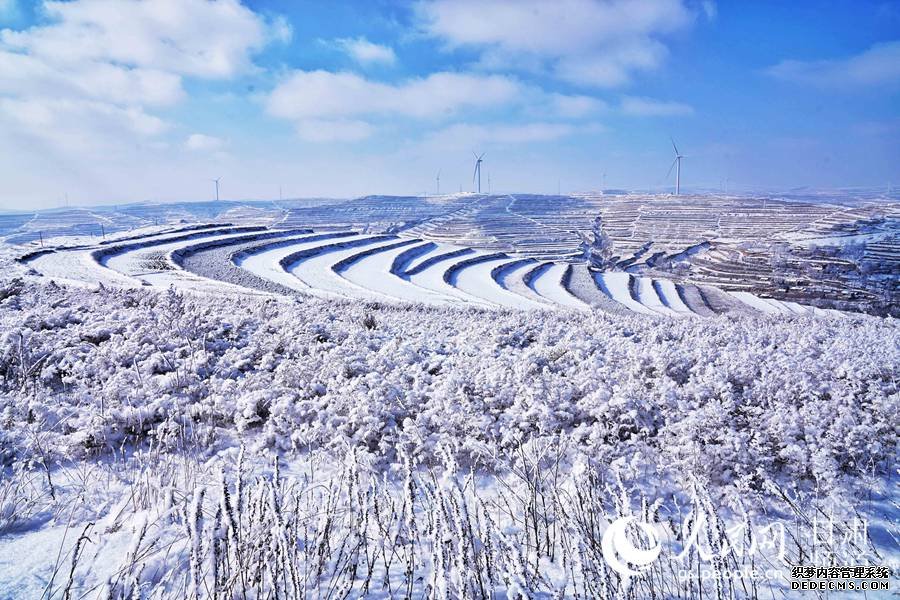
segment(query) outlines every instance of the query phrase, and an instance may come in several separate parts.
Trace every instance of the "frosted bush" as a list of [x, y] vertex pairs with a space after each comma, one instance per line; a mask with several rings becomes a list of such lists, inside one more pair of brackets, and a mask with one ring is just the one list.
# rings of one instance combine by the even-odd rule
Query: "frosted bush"
[[[177, 428], [214, 436], [219, 429], [260, 436], [259, 443], [294, 453], [317, 446], [337, 452], [360, 446], [388, 465], [401, 442], [422, 459], [430, 462], [439, 443], [452, 440], [461, 460], [491, 469], [491, 456], [516, 449], [524, 441], [564, 435], [568, 444], [590, 450], [601, 461], [641, 459], [675, 473], [698, 473], [722, 486], [782, 476], [820, 486], [860, 471], [883, 471], [897, 449], [898, 394], [895, 368], [900, 361], [896, 322], [867, 317], [771, 319], [750, 317], [671, 321], [494, 311], [358, 306], [353, 304], [224, 298], [186, 298], [172, 291], [88, 291], [21, 283], [18, 293], [1, 301], [2, 413], [11, 430], [3, 435], [2, 452], [10, 458], [23, 452], [15, 428], [36, 420], [45, 425], [59, 457], [108, 452], [124, 443], [143, 445], [153, 440], [170, 449]], [[377, 319], [377, 328], [365, 325], [367, 315]]]

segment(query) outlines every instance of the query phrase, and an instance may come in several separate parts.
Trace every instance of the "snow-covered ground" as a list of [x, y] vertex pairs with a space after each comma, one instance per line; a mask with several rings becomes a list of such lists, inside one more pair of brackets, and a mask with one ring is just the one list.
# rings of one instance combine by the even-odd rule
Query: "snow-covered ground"
[[308, 286], [286, 271], [281, 265], [281, 261], [290, 255], [299, 251], [315, 248], [323, 244], [334, 243], [337, 238], [329, 237], [323, 239], [322, 234], [307, 234], [289, 240], [276, 242], [262, 246], [264, 249], [250, 253], [246, 253], [235, 260], [236, 265], [249, 271], [263, 278], [297, 290], [307, 290]]
[[[656, 319], [589, 311], [505, 311], [307, 298], [302, 302], [234, 294], [207, 297], [150, 287], [89, 289], [50, 285], [42, 277], [0, 281], [0, 597], [150, 597], [318, 597], [340, 588], [346, 597], [561, 597], [605, 598], [628, 597], [716, 597], [718, 580], [723, 597], [791, 597], [785, 576], [790, 564], [817, 555], [822, 564], [892, 564], [899, 559], [896, 471], [900, 351], [896, 321], [857, 315], [732, 316], [726, 319]], [[642, 574], [624, 578], [614, 570], [601, 541], [616, 521], [631, 515], [649, 523], [660, 537], [660, 554]], [[816, 542], [810, 514], [832, 515], [844, 535], [857, 526], [854, 544]], [[783, 548], [761, 543], [779, 524], [791, 533]], [[694, 524], [694, 546], [675, 534], [682, 523]], [[755, 552], [724, 545], [758, 535]], [[754, 575], [734, 574], [751, 565], [772, 565]], [[709, 543], [726, 554], [725, 562], [709, 559]]]
[[[427, 261], [436, 261], [427, 268], [406, 276], [409, 281], [420, 288], [456, 299], [462, 302], [476, 306], [491, 306], [479, 297], [466, 293], [457, 287], [446, 282], [444, 276], [445, 270], [459, 260], [459, 258], [441, 258], [446, 255], [461, 251], [463, 247], [440, 243], [429, 253], [417, 260], [412, 261], [406, 271], [413, 271]], [[463, 258], [471, 258], [487, 254], [483, 251], [476, 251], [464, 256]]]
[[376, 253], [355, 263], [339, 274], [358, 286], [397, 300], [437, 305], [458, 302], [455, 298], [448, 295], [428, 291], [415, 285], [408, 281], [391, 273], [391, 268], [398, 255], [409, 250], [411, 246], [402, 246], [394, 249]]
[[588, 308], [586, 304], [571, 294], [562, 284], [562, 278], [568, 265], [564, 263], [553, 263], [542, 271], [531, 283], [531, 287], [541, 296], [560, 306], [583, 310]]
[[362, 299], [376, 301], [392, 300], [390, 296], [353, 283], [332, 269], [334, 264], [358, 254], [360, 251], [395, 245], [397, 239], [384, 239], [384, 236], [370, 236], [362, 238], [367, 241], [364, 245], [347, 248], [329, 249], [300, 260], [286, 267], [290, 273], [308, 287], [309, 292], [321, 297]]
[[672, 310], [680, 314], [691, 314], [693, 313], [679, 295], [675, 285], [672, 281], [666, 280], [655, 280], [655, 284], [661, 295], [661, 300]]
[[631, 280], [631, 276], [627, 273], [612, 272], [596, 274], [595, 277], [602, 290], [609, 295], [612, 299], [639, 314], [656, 315], [660, 314], [650, 308], [635, 300], [632, 296], [629, 288]]
[[770, 299], [761, 298], [747, 292], [737, 291], [733, 291], [729, 293], [743, 302], [750, 307], [766, 314], [786, 314], [792, 312], [778, 304], [773, 303]]
[[[155, 238], [145, 246], [141, 246], [111, 255], [102, 261], [103, 266], [146, 284], [164, 288], [170, 286], [200, 288], [207, 291], [216, 287], [212, 283], [179, 268], [171, 259], [171, 254], [198, 242], [219, 242], [229, 240], [240, 240], [252, 234], [245, 231], [225, 233], [218, 233], [214, 230], [201, 234], [195, 234], [176, 241], [168, 242], [163, 239]], [[218, 284], [227, 287], [232, 287], [227, 284]]]
[[[560, 262], [541, 262], [530, 258], [411, 237], [343, 231], [296, 233], [301, 229], [269, 230], [263, 227], [212, 226], [197, 230], [167, 231], [134, 236], [124, 241], [80, 246], [62, 245], [28, 259], [24, 264], [43, 276], [75, 283], [127, 287], [146, 285], [161, 288], [171, 286], [198, 293], [297, 293], [326, 298], [346, 298], [371, 301], [436, 305], [465, 303], [474, 307], [599, 310], [616, 314], [621, 307], [638, 314], [671, 317], [688, 315], [711, 316], [695, 289], [684, 292], [702, 303], [696, 312], [682, 300], [672, 281], [636, 277], [624, 272], [591, 272], [586, 279], [578, 272], [579, 294], [591, 299], [591, 306], [573, 293], [568, 277], [563, 279], [569, 264]], [[744, 291], [731, 293], [736, 300], [719, 308], [720, 312], [744, 307], [767, 314], [807, 314], [811, 310], [794, 302], [764, 299]], [[194, 249], [217, 248], [196, 261], [192, 269], [183, 268], [177, 256]], [[242, 271], [230, 271], [228, 246], [240, 248], [233, 260]], [[585, 290], [584, 284], [594, 285], [596, 290]], [[211, 259], [224, 264], [207, 264]], [[717, 291], [720, 298], [729, 297]]]
[[637, 291], [637, 297], [640, 303], [650, 309], [658, 313], [668, 316], [675, 317], [682, 316], [682, 315], [662, 302], [653, 284], [653, 280], [645, 277], [640, 277], [636, 279]]
[[[464, 267], [456, 274], [453, 283], [458, 289], [474, 297], [498, 306], [522, 309], [542, 309], [546, 306], [502, 288], [491, 278], [491, 270], [509, 260], [503, 257], [475, 263]], [[462, 262], [470, 259], [465, 257]]]

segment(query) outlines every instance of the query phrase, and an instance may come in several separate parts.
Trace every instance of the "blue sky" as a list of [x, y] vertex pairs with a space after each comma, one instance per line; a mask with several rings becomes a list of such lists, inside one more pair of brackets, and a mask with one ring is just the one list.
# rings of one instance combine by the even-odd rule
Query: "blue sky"
[[439, 169], [442, 191], [472, 190], [472, 151], [485, 152], [484, 172], [496, 191], [575, 192], [610, 187], [665, 190], [674, 137], [684, 155], [683, 185], [751, 190], [900, 184], [900, 2], [713, 2], [670, 0], [449, 1], [288, 2], [180, 0], [35, 2], [0, 0], [0, 206], [4, 209], [58, 207], [66, 197], [79, 204], [208, 199], [214, 190], [210, 178], [221, 176], [224, 199], [337, 196], [434, 193]]

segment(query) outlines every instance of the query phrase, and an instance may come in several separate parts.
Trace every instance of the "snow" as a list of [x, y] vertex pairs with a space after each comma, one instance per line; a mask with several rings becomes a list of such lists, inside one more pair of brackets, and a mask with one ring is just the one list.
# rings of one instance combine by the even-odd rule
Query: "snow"
[[[283, 243], [279, 242], [265, 250], [242, 256], [235, 261], [237, 265], [263, 278], [296, 290], [305, 291], [310, 287], [283, 269], [280, 263], [286, 257], [296, 252], [335, 242], [335, 239], [322, 239], [320, 234], [309, 234], [307, 235], [299, 236]], [[303, 241], [308, 238], [313, 238], [313, 241]], [[343, 239], [354, 239], [352, 238], [339, 238]]]
[[[390, 250], [376, 253], [353, 264], [348, 268], [340, 273], [340, 276], [362, 288], [399, 300], [437, 305], [452, 303], [458, 303], [460, 299], [444, 294], [436, 293], [425, 289], [395, 275], [390, 272], [391, 266], [398, 255], [410, 249], [412, 246], [403, 246]], [[421, 246], [427, 244], [416, 244]]]
[[178, 267], [170, 260], [169, 255], [174, 251], [190, 246], [199, 242], [215, 241], [237, 239], [248, 236], [248, 232], [241, 232], [237, 233], [217, 234], [213, 232], [177, 241], [165, 243], [158, 243], [162, 240], [154, 240], [141, 247], [125, 251], [105, 258], [102, 263], [105, 267], [141, 281], [165, 287], [168, 283], [182, 282], [186, 279], [194, 280], [180, 271], [173, 276], [172, 272]]
[[539, 294], [544, 297], [559, 305], [580, 310], [585, 310], [589, 308], [585, 303], [575, 297], [563, 287], [561, 280], [568, 266], [566, 263], [552, 263], [549, 267], [545, 268], [536, 278], [531, 281], [531, 287]]
[[36, 271], [47, 278], [76, 285], [99, 284], [126, 287], [140, 286], [139, 282], [131, 278], [105, 268], [97, 263], [91, 255], [91, 250], [60, 250], [55, 252], [42, 255], [30, 261], [28, 265]]
[[662, 296], [661, 300], [671, 309], [679, 313], [694, 314], [692, 310], [686, 305], [678, 293], [676, 286], [673, 281], [662, 279], [655, 280], [656, 288], [661, 292]]
[[460, 290], [470, 295], [499, 306], [522, 309], [544, 309], [546, 306], [504, 289], [494, 281], [490, 272], [498, 265], [508, 261], [508, 258], [503, 257], [467, 266], [457, 273], [454, 285]]
[[334, 250], [326, 250], [311, 257], [303, 259], [289, 267], [289, 272], [308, 288], [308, 292], [321, 297], [352, 298], [379, 301], [392, 300], [389, 295], [357, 285], [331, 269], [334, 264], [357, 254], [362, 250], [387, 246], [397, 243], [396, 239], [385, 240], [379, 236], [364, 237], [362, 238], [371, 240], [370, 244], [350, 248]]
[[782, 309], [763, 299], [748, 292], [738, 291], [727, 292], [737, 298], [749, 306], [766, 314], [783, 314], [788, 311]]
[[[75, 572], [73, 597], [129, 596], [133, 584], [167, 599], [188, 596], [193, 570], [210, 590], [261, 566], [266, 591], [275, 579], [290, 590], [290, 574], [272, 572], [274, 552], [284, 552], [299, 569], [301, 596], [345, 588], [349, 597], [371, 596], [426, 595], [425, 586], [446, 588], [450, 597], [479, 597], [474, 580], [490, 581], [487, 596], [502, 597], [515, 584], [534, 597], [593, 597], [584, 584], [600, 585], [596, 573], [579, 562], [551, 561], [522, 524], [537, 502], [550, 525], [552, 552], [595, 545], [607, 524], [619, 515], [640, 514], [661, 527], [681, 524], [691, 510], [729, 528], [745, 517], [764, 524], [793, 514], [779, 490], [789, 490], [792, 505], [802, 512], [834, 505], [839, 523], [862, 515], [869, 519], [872, 546], [886, 561], [896, 557], [896, 487], [892, 485], [900, 359], [897, 321], [849, 314], [840, 319], [733, 317], [725, 319], [660, 319], [569, 311], [505, 311], [307, 298], [300, 302], [234, 295], [198, 296], [153, 288], [88, 290], [47, 284], [34, 276], [17, 283], [0, 279], [0, 366], [0, 430], [0, 596], [40, 597], [56, 563], [55, 598], [66, 585], [73, 541], [94, 522]], [[677, 542], [639, 583], [643, 589], [687, 597], [694, 593], [670, 578]], [[370, 244], [328, 252], [328, 261], [403, 240], [383, 238]], [[835, 555], [835, 562], [880, 560], [868, 551]], [[347, 269], [376, 258], [382, 275], [396, 249], [364, 258]], [[608, 273], [601, 279], [627, 291], [627, 274]], [[779, 597], [778, 581], [762, 579], [758, 589]], [[219, 580], [211, 574], [214, 552], [224, 553]], [[516, 578], [484, 577], [487, 563]], [[597, 519], [599, 531], [578, 526], [584, 513]], [[619, 595], [621, 581], [612, 573], [605, 581]], [[800, 519], [787, 522], [793, 536], [804, 527]], [[703, 596], [715, 597], [714, 581], [707, 581]], [[405, 578], [406, 558], [412, 557], [412, 580]], [[323, 577], [304, 578], [322, 563]], [[242, 597], [239, 585], [221, 597]], [[800, 535], [807, 554], [816, 543]]]
[[553, 305], [550, 300], [542, 296], [525, 282], [535, 275], [535, 270], [544, 268], [550, 264], [540, 265], [533, 260], [519, 259], [513, 259], [499, 266], [494, 269], [494, 278], [501, 286], [510, 291], [546, 305]]
[[[595, 300], [592, 307], [568, 291], [560, 282], [568, 263], [552, 262], [537, 263], [531, 259], [441, 242], [424, 241], [417, 238], [354, 233], [349, 231], [317, 232], [300, 235], [285, 234], [283, 239], [265, 242], [265, 238], [276, 239], [278, 230], [218, 226], [207, 230], [166, 231], [101, 247], [66, 248], [30, 259], [28, 265], [48, 277], [75, 284], [132, 287], [143, 284], [163, 288], [171, 286], [202, 294], [286, 294], [290, 290], [331, 298], [341, 297], [375, 301], [423, 303], [436, 306], [464, 303], [474, 306], [527, 309], [560, 308], [617, 312], [612, 305]], [[693, 313], [682, 300], [673, 281], [635, 278], [636, 298], [631, 297], [629, 273], [613, 272], [595, 275], [596, 284], [621, 306], [637, 314], [675, 317]], [[236, 264], [261, 279], [243, 278], [238, 274], [212, 268], [182, 269], [173, 259], [173, 254], [188, 248], [229, 241], [242, 248]], [[821, 314], [796, 303], [756, 297], [746, 292], [729, 292], [741, 305], [768, 314]], [[322, 253], [305, 257], [288, 273], [279, 263], [294, 253], [323, 248]], [[398, 255], [415, 248], [425, 250], [411, 258], [400, 275], [389, 272]], [[503, 275], [503, 285], [492, 279], [491, 272], [507, 264], [518, 267]], [[334, 265], [359, 255], [360, 259], [337, 273]], [[452, 284], [444, 280], [446, 271], [462, 264]], [[101, 250], [106, 268], [97, 265], [90, 256]], [[495, 257], [485, 263], [474, 260], [489, 255]], [[247, 245], [258, 239], [258, 250]], [[227, 255], [218, 252], [215, 261]]]
[[[491, 304], [477, 296], [473, 296], [446, 282], [443, 277], [445, 270], [461, 259], [455, 258], [449, 258], [436, 263], [430, 267], [412, 275], [408, 275], [408, 280], [415, 285], [427, 290], [458, 299], [474, 306], [485, 307], [491, 306]], [[449, 252], [457, 251], [461, 248], [440, 244], [438, 248], [420, 259], [407, 268], [407, 272], [413, 269], [425, 260]], [[475, 251], [474, 253], [466, 255], [466, 259], [487, 254], [483, 251]]]
[[763, 298], [747, 292], [737, 291], [731, 291], [730, 294], [755, 309], [767, 314], [800, 315], [826, 315], [830, 313], [820, 310], [816, 311], [795, 302], [775, 299], [771, 298]]
[[637, 313], [649, 315], [658, 315], [658, 313], [645, 306], [632, 298], [629, 288], [631, 277], [628, 273], [618, 272], [606, 272], [595, 274], [595, 278], [602, 290], [616, 301]]
[[822, 246], [837, 246], [839, 247], [883, 241], [889, 239], [892, 234], [890, 231], [843, 235], [838, 234], [834, 235], [814, 237], [802, 237], [801, 234], [794, 234], [793, 239], [794, 243], [801, 247]]
[[782, 305], [786, 307], [791, 311], [796, 314], [801, 314], [801, 315], [810, 313], [810, 310], [796, 302], [783, 300], [778, 300]]
[[664, 304], [659, 297], [653, 283], [652, 279], [644, 277], [637, 277], [637, 292], [638, 298], [641, 304], [654, 311], [667, 316], [678, 317], [682, 315]]
[[436, 245], [431, 251], [421, 256], [414, 258], [406, 267], [405, 271], [412, 271], [419, 267], [421, 264], [438, 256], [455, 252], [466, 250], [466, 247], [458, 245], [441, 242], [432, 242]]

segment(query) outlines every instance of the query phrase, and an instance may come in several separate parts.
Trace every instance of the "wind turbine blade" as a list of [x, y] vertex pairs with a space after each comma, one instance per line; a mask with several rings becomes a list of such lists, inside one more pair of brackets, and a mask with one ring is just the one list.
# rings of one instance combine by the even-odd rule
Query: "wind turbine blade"
[[473, 184], [474, 184], [478, 171], [478, 166], [476, 162], [476, 166], [475, 169], [473, 173]]
[[480, 162], [482, 160], [485, 154], [486, 153], [482, 153], [478, 158]]
[[665, 178], [665, 180], [668, 180], [671, 174], [673, 169], [678, 161], [678, 158], [676, 158], [671, 165], [669, 169]]
[[476, 159], [477, 161], [479, 157], [478, 156], [476, 152], [474, 151], [473, 150], [473, 155]]
[[677, 155], [679, 154], [678, 150], [673, 138], [669, 137], [671, 141], [676, 154]]

